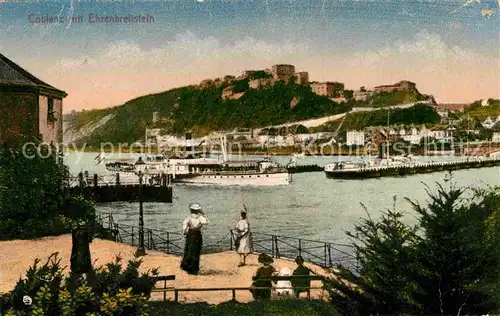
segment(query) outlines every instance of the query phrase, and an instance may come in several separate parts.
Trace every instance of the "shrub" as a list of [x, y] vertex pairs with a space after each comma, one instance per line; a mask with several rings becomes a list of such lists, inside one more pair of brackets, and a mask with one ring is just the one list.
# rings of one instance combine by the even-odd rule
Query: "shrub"
[[[122, 271], [121, 258], [116, 257], [115, 261], [107, 264], [94, 270], [92, 275], [86, 280], [81, 277], [72, 275], [64, 278], [58, 254], [54, 252], [43, 266], [38, 266], [39, 259], [35, 260], [34, 265], [28, 269], [25, 279], [19, 281], [13, 291], [2, 298], [0, 313], [7, 311], [6, 315], [84, 315], [148, 315], [148, 300], [155, 283], [154, 278], [158, 273], [156, 269], [139, 275], [140, 260], [130, 260], [126, 268]], [[24, 302], [30, 300], [29, 305]]]
[[356, 226], [354, 233], [348, 233], [353, 239], [360, 266], [356, 271], [341, 267], [340, 279], [329, 281], [331, 286], [330, 293], [331, 301], [342, 314], [355, 315], [407, 313], [433, 315], [449, 315], [498, 313], [500, 308], [500, 195], [495, 190], [461, 189], [451, 186], [448, 190], [439, 185], [437, 193], [428, 192], [430, 200], [426, 206], [410, 201], [416, 212], [420, 215], [418, 224], [414, 227], [408, 226], [401, 221], [402, 214], [395, 210], [386, 212], [380, 221], [368, 219]]
[[61, 288], [64, 277], [62, 273], [63, 269], [60, 265], [60, 259], [58, 259], [58, 253], [52, 253], [44, 264], [39, 267], [40, 259], [35, 259], [34, 265], [27, 270], [25, 279], [20, 279], [17, 283], [14, 289], [10, 294], [6, 303], [11, 306], [14, 310], [21, 312], [27, 312], [31, 307], [23, 302], [23, 298], [27, 296], [31, 298], [38, 298], [38, 300], [42, 299], [47, 312], [51, 315], [56, 309], [59, 289]]
[[46, 146], [40, 146], [40, 152], [35, 148], [28, 147], [25, 151], [18, 147], [10, 147], [5, 146], [0, 153], [0, 182], [2, 186], [0, 193], [0, 239], [31, 238], [55, 234], [65, 233], [65, 228], [60, 221], [59, 215], [66, 195], [63, 184], [68, 175], [67, 167], [59, 163], [60, 158], [54, 149]]
[[153, 289], [155, 282], [151, 277], [152, 276], [158, 276], [158, 269], [153, 269], [150, 277], [149, 271], [140, 275], [138, 270], [143, 260], [133, 260], [129, 261], [126, 269], [122, 271], [121, 266], [122, 257], [117, 256], [114, 262], [109, 263], [104, 266], [94, 270], [94, 276], [95, 282], [94, 291], [99, 295], [106, 293], [113, 295], [118, 294], [120, 289], [126, 289], [131, 288], [131, 294], [142, 295], [149, 298], [152, 289]]
[[4, 147], [0, 152], [0, 240], [19, 239], [26, 239], [63, 234], [71, 231], [74, 221], [81, 220], [89, 221], [94, 228], [94, 232], [100, 237], [108, 239], [113, 239], [112, 235], [95, 222], [95, 204], [79, 194], [69, 194], [68, 186], [66, 181], [69, 174], [67, 166], [61, 163], [62, 158], [56, 150], [47, 146], [39, 145], [40, 153], [34, 146], [23, 149], [16, 147]]

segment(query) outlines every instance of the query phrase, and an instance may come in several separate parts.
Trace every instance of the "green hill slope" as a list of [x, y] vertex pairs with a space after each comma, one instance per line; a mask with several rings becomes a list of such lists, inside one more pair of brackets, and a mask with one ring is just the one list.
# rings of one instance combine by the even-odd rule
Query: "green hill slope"
[[466, 119], [469, 117], [476, 120], [483, 121], [489, 116], [493, 118], [493, 119], [500, 115], [500, 100], [493, 99], [489, 99], [489, 106], [482, 106], [481, 101], [477, 101], [473, 103], [468, 107], [465, 108], [464, 112], [459, 115], [461, 118]]
[[[233, 81], [217, 85], [213, 84], [205, 88], [190, 86], [179, 88], [156, 94], [147, 95], [128, 101], [123, 105], [110, 109], [80, 112], [75, 115], [66, 117], [69, 126], [82, 126], [92, 120], [98, 120], [111, 113], [115, 116], [105, 124], [97, 128], [78, 142], [96, 146], [103, 142], [122, 143], [132, 143], [143, 138], [145, 127], [153, 127], [162, 128], [164, 133], [180, 135], [187, 131], [191, 131], [196, 135], [204, 135], [212, 131], [231, 129], [237, 127], [257, 127], [307, 119], [345, 112], [350, 106], [346, 104], [337, 104], [328, 98], [316, 95], [311, 91], [310, 87], [280, 82], [268, 87], [256, 89], [248, 89], [248, 85]], [[236, 87], [238, 91], [245, 93], [239, 99], [227, 100], [222, 98], [222, 93], [225, 88], [231, 86]], [[160, 120], [153, 125], [153, 112], [158, 112]]]
[[[392, 125], [401, 124], [405, 125], [416, 124], [434, 124], [439, 123], [440, 117], [433, 106], [423, 104], [418, 104], [410, 108], [402, 109], [391, 109], [389, 112], [389, 123]], [[343, 132], [353, 130], [362, 130], [366, 127], [373, 126], [387, 126], [388, 120], [388, 111], [383, 109], [365, 112], [356, 112], [347, 114], [339, 132]], [[343, 119], [335, 120], [312, 129], [315, 132], [319, 132], [336, 131]]]
[[[85, 111], [65, 116], [65, 133], [71, 140], [78, 139], [77, 143], [86, 143], [92, 146], [99, 146], [103, 143], [132, 143], [144, 139], [145, 128], [160, 128], [163, 134], [182, 135], [189, 130], [196, 136], [206, 135], [212, 131], [230, 130], [236, 127], [254, 128], [322, 117], [345, 112], [356, 106], [375, 106], [379, 107], [414, 102], [428, 97], [417, 92], [395, 92], [375, 94], [369, 101], [357, 101], [351, 100], [338, 104], [327, 97], [316, 95], [309, 86], [294, 84], [293, 79], [287, 84], [281, 81], [256, 89], [249, 89], [249, 79], [266, 79], [270, 75], [263, 72], [256, 72], [249, 78], [237, 80], [232, 76], [204, 81], [203, 87], [196, 85], [173, 89], [165, 92], [138, 97], [120, 106], [102, 110]], [[159, 119], [153, 124], [153, 115], [156, 111]]]

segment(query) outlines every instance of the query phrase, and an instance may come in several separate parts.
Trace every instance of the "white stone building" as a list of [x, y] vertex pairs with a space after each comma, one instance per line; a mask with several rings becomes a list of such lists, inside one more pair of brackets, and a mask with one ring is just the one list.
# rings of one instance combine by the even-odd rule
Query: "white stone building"
[[494, 132], [492, 136], [492, 142], [499, 143], [500, 143], [500, 132]]
[[365, 133], [362, 131], [348, 131], [346, 134], [346, 145], [350, 146], [354, 145], [359, 146], [363, 146], [365, 143]]
[[487, 117], [485, 121], [482, 122], [482, 126], [485, 128], [490, 129], [497, 123], [500, 122], [500, 114], [499, 116], [495, 118], [491, 118], [490, 116]]
[[428, 133], [430, 138], [431, 136], [441, 142], [445, 142], [449, 143], [452, 142], [454, 137], [455, 131], [454, 129], [448, 128], [450, 129], [441, 130], [437, 130], [431, 131]]

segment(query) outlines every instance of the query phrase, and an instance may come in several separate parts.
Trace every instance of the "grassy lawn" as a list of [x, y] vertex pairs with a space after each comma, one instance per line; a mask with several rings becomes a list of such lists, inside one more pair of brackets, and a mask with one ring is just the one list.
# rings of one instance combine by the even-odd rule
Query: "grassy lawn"
[[184, 304], [159, 301], [151, 302], [151, 311], [150, 315], [154, 316], [167, 315], [197, 316], [214, 315], [220, 315], [224, 316], [235, 315], [241, 316], [260, 315], [285, 315], [308, 316], [333, 316], [340, 315], [333, 307], [330, 303], [319, 301], [295, 300], [279, 300], [275, 301], [257, 302], [246, 303], [228, 302], [217, 305], [210, 305], [206, 303], [200, 303]]

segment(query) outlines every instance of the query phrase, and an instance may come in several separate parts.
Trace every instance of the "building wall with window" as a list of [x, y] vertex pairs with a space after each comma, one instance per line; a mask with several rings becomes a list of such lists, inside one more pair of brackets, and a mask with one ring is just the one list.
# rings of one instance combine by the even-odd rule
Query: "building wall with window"
[[309, 84], [309, 76], [308, 72], [299, 72], [295, 73], [295, 83], [301, 85], [305, 85]]
[[41, 95], [39, 97], [39, 132], [42, 138], [42, 141], [50, 144], [52, 141], [54, 144], [61, 143], [63, 139], [62, 118], [62, 100], [51, 96]]
[[353, 92], [353, 98], [358, 101], [365, 101], [373, 95], [373, 91], [365, 91], [357, 90]]
[[362, 146], [365, 144], [365, 133], [361, 131], [348, 131], [346, 134], [346, 145], [351, 146], [353, 145]]
[[273, 79], [276, 80], [282, 80], [286, 82], [293, 76], [295, 75], [295, 66], [286, 64], [279, 64], [277, 65], [273, 65], [272, 68]]
[[62, 100], [67, 94], [63, 91], [57, 89], [34, 76], [12, 61], [0, 53], [0, 143], [18, 143], [40, 141], [57, 144], [63, 141], [63, 124], [62, 112], [63, 104]]
[[343, 83], [335, 82], [325, 82], [321, 83], [317, 82], [314, 82], [310, 84], [312, 92], [313, 92], [319, 95], [324, 96], [336, 98], [341, 96], [341, 94], [344, 89], [344, 85]]

